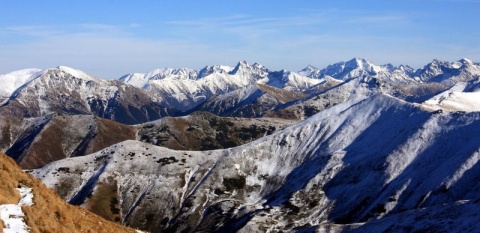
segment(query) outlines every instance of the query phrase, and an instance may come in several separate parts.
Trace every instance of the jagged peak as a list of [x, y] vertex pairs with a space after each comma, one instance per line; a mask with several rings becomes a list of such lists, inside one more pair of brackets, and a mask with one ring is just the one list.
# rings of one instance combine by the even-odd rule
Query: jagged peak
[[309, 64], [310, 65], [308, 65], [304, 68], [300, 71], [315, 71], [320, 70], [314, 66]]
[[243, 60], [241, 61], [239, 61], [232, 71], [231, 72], [231, 73], [235, 73], [239, 71], [241, 69], [251, 68], [250, 67], [250, 66], [247, 61]]
[[262, 65], [256, 62], [253, 64], [252, 63], [252, 67], [256, 68], [257, 69], [264, 69], [266, 68]]
[[243, 60], [243, 61], [238, 62], [236, 66], [228, 73], [232, 75], [235, 74], [236, 74], [239, 72], [251, 72], [253, 71], [254, 73], [263, 72], [268, 72], [268, 70], [262, 65], [256, 62], [251, 65], [247, 64], [249, 63], [247, 62]]
[[355, 57], [354, 58], [350, 60], [350, 62], [354, 62], [353, 61], [357, 63], [372, 63], [367, 59], [365, 58]]
[[463, 58], [457, 61], [463, 64], [471, 64], [475, 63], [471, 60], [467, 58]]
[[222, 73], [224, 72], [229, 73], [224, 68], [222, 68], [226, 66], [219, 65], [216, 65], [212, 66], [206, 66], [199, 71], [198, 72], [198, 77], [199, 79], [209, 75], [215, 72], [218, 72]]
[[385, 68], [390, 71], [395, 69], [394, 65], [390, 63], [386, 63], [388, 64], [381, 65], [381, 67]]
[[239, 61], [237, 65], [238, 66], [249, 66], [248, 62], [244, 60], [240, 61]]
[[317, 79], [320, 77], [320, 69], [317, 68], [311, 65], [307, 65], [306, 67], [299, 71], [297, 73], [303, 76], [304, 76]]
[[427, 66], [438, 66], [443, 65], [450, 64], [450, 62], [442, 61], [438, 59], [433, 59], [431, 63], [427, 64]]
[[191, 79], [195, 79], [196, 78], [197, 72], [191, 69], [185, 68], [173, 69], [175, 68], [159, 68], [161, 69], [156, 69], [151, 71], [145, 75], [145, 78], [151, 80], [155, 80], [164, 79], [164, 78], [173, 76], [177, 75], [184, 76], [189, 76], [185, 78]]

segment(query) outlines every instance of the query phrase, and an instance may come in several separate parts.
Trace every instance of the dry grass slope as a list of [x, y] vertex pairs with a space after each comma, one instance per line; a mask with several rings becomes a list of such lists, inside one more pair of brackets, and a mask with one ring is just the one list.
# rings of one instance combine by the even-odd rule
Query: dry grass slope
[[[135, 232], [135, 230], [121, 226], [105, 220], [102, 218], [84, 210], [79, 207], [69, 205], [37, 179], [21, 170], [12, 159], [1, 153], [0, 154], [0, 204], [14, 203], [18, 203], [19, 197], [19, 193], [15, 188], [21, 183], [33, 189], [34, 199], [34, 206], [23, 206], [22, 208], [26, 215], [25, 220], [31, 232], [63, 232], [67, 233], [76, 232], [114, 232], [118, 233], [127, 232]], [[0, 220], [0, 231], [3, 231], [3, 224]]]
[[133, 126], [127, 125], [110, 120], [103, 118], [97, 117], [98, 123], [97, 122], [98, 132], [97, 136], [93, 139], [91, 144], [87, 150], [86, 154], [94, 153], [100, 150], [117, 143], [127, 140], [135, 140], [136, 136], [136, 130]]
[[117, 122], [89, 115], [68, 115], [56, 114], [36, 136], [27, 126], [33, 123], [27, 119], [23, 119], [11, 117], [0, 117], [0, 151], [7, 152], [10, 147], [23, 135], [32, 135], [31, 144], [21, 153], [9, 153], [11, 157], [19, 156], [23, 159], [17, 162], [22, 169], [33, 169], [41, 167], [48, 163], [72, 156], [81, 156], [99, 151], [104, 148], [122, 141], [135, 139], [136, 129], [134, 126], [125, 125]]

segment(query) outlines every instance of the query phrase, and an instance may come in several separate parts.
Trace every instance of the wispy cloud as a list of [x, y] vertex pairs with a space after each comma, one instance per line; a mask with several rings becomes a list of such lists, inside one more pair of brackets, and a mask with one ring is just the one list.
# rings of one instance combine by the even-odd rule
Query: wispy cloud
[[349, 20], [348, 22], [352, 23], [371, 24], [387, 24], [403, 22], [402, 23], [408, 22], [408, 18], [406, 16], [393, 14], [395, 15], [379, 15], [371, 16], [373, 15], [367, 16], [360, 16]]
[[14, 35], [27, 36], [40, 37], [56, 35], [60, 34], [63, 32], [56, 27], [42, 26], [10, 26], [12, 27], [7, 27], [2, 30], [6, 35]]

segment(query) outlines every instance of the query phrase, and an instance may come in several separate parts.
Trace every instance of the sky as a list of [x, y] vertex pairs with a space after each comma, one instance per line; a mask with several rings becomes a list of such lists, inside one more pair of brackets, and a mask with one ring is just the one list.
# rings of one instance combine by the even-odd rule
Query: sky
[[252, 63], [258, 62], [271, 70], [285, 70], [298, 71], [310, 64], [318, 68], [357, 57], [365, 58], [378, 65], [389, 63], [395, 65], [406, 64], [419, 69], [434, 59], [454, 61], [465, 57], [480, 63], [480, 0], [367, 0], [363, 1], [341, 0], [329, 1], [297, 0], [255, 1], [251, 0], [235, 1], [216, 0], [192, 1], [100, 0], [66, 1], [54, 0], [46, 1], [22, 0], [18, 1], [2, 1], [0, 7], [0, 74], [26, 68], [46, 69], [63, 65], [82, 70], [97, 77], [107, 79], [118, 78], [128, 73], [145, 73], [158, 68], [186, 68], [200, 69], [208, 65], [225, 65], [234, 66], [242, 60]]

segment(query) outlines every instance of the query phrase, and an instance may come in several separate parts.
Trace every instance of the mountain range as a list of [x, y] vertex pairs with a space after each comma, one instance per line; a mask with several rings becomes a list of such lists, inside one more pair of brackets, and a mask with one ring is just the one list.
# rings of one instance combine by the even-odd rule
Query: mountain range
[[460, 82], [464, 83], [477, 81], [480, 74], [480, 65], [467, 59], [462, 59], [456, 62], [444, 62], [436, 60], [417, 70], [407, 66], [375, 65], [367, 60], [356, 58], [346, 62], [340, 62], [320, 70], [310, 66], [298, 72], [284, 71], [271, 71], [257, 63], [251, 65], [244, 61], [238, 63], [235, 67], [221, 66], [208, 66], [198, 71], [190, 69], [157, 69], [145, 74], [134, 73], [126, 75], [116, 80], [103, 80], [78, 70], [62, 66], [46, 70], [28, 69], [14, 72], [0, 76], [3, 85], [0, 89], [0, 112], [3, 116], [34, 117], [44, 116], [50, 113], [75, 114], [90, 114], [128, 124], [137, 124], [159, 119], [165, 116], [182, 116], [198, 110], [211, 112], [223, 116], [260, 117], [269, 111], [281, 109], [295, 101], [314, 97], [332, 87], [359, 77], [373, 81], [383, 88], [385, 93], [412, 102], [423, 102]]
[[102, 80], [84, 72], [63, 66], [46, 70], [28, 69], [0, 76], [0, 103], [0, 149], [70, 204], [80, 206], [110, 221], [151, 232], [420, 232], [474, 232], [479, 228], [480, 187], [477, 182], [480, 175], [480, 94], [480, 64], [467, 59], [451, 62], [435, 60], [418, 70], [408, 66], [376, 65], [365, 59], [355, 58], [320, 69], [310, 66], [297, 72], [285, 71], [272, 71], [257, 63], [240, 62], [234, 67], [215, 65], [200, 70], [163, 68], [144, 74], [128, 74], [116, 80]]

